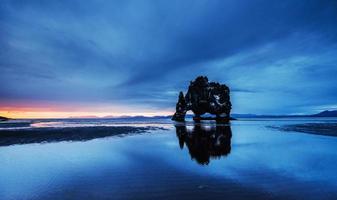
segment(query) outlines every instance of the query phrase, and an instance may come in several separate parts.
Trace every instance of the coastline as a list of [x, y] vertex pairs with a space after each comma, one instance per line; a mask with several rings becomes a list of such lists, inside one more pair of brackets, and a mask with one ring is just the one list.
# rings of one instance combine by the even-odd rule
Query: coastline
[[302, 124], [295, 124], [279, 126], [268, 126], [268, 127], [282, 131], [289, 132], [299, 132], [303, 133], [319, 135], [332, 136], [337, 136], [337, 124], [335, 123], [306, 123]]
[[120, 126], [104, 127], [78, 127], [56, 128], [40, 128], [18, 129], [0, 130], [0, 146], [7, 146], [20, 144], [43, 143], [47, 143], [67, 141], [85, 141], [113, 136], [121, 136], [133, 134], [138, 134], [145, 133], [151, 130], [156, 130], [161, 128], [157, 127], [148, 126], [144, 127]]

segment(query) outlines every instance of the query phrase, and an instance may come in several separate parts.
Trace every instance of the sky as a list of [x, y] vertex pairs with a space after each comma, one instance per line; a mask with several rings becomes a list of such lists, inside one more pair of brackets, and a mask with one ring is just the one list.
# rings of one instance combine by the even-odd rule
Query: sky
[[110, 1], [96, 0], [69, 0], [32, 1], [2, 0], [0, 4], [0, 115], [15, 117], [51, 117], [123, 115], [158, 115], [174, 113], [179, 90], [186, 92], [189, 82], [200, 75], [208, 76], [209, 80], [227, 84], [230, 88], [234, 113], [279, 114], [307, 114], [337, 107], [337, 1], [321, 0], [228, 0], [224, 1], [210, 0], [133, 0]]

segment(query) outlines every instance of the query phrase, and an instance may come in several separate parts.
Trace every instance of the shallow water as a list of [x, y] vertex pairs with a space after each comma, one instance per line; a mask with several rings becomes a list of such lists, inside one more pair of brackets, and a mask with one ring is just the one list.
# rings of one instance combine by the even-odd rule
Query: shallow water
[[67, 127], [78, 127], [84, 124], [88, 124], [92, 126], [113, 126], [118, 125], [143, 126], [147, 125], [165, 127], [167, 130], [151, 130], [147, 133], [133, 134], [123, 137], [113, 136], [84, 141], [68, 141], [5, 146], [0, 147], [0, 199], [226, 199], [337, 199], [337, 137], [291, 132], [284, 132], [268, 127], [290, 124], [311, 122], [322, 123], [337, 123], [334, 119], [325, 120], [299, 119], [277, 120], [273, 119], [265, 120], [258, 120], [243, 120], [233, 121], [230, 126], [217, 126], [207, 123], [196, 126], [192, 123], [182, 124], [174, 124], [167, 120], [160, 120], [147, 122], [127, 121], [74, 121], [69, 121], [35, 122], [28, 128], [37, 128], [38, 123], [52, 127], [56, 124], [63, 124]]

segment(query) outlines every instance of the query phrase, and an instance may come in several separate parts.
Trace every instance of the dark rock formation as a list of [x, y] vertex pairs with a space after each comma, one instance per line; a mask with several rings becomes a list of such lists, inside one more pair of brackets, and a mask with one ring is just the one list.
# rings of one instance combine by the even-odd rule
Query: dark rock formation
[[179, 95], [178, 101], [176, 105], [176, 111], [172, 118], [172, 120], [179, 121], [183, 121], [185, 120], [185, 116], [187, 111], [187, 107], [184, 95], [183, 96], [183, 92], [180, 92]]
[[5, 117], [0, 116], [0, 121], [6, 121], [10, 119]]
[[178, 101], [176, 105], [176, 111], [171, 120], [180, 121], [184, 121], [185, 119], [186, 112], [190, 110], [195, 114], [194, 119], [195, 121], [199, 121], [206, 118], [203, 118], [202, 119], [201, 115], [208, 113], [216, 115], [216, 118], [207, 118], [208, 119], [215, 119], [218, 121], [228, 121], [230, 118], [231, 103], [230, 100], [230, 91], [228, 87], [224, 84], [220, 84], [215, 82], [208, 82], [208, 78], [205, 76], [200, 76], [190, 83], [188, 90], [184, 97], [183, 92], [180, 92]]

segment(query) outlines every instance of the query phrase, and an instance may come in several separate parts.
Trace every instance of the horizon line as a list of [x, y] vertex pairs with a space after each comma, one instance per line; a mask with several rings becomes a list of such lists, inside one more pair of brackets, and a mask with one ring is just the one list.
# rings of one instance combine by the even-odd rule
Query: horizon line
[[[15, 112], [9, 112], [12, 114], [8, 115], [8, 111], [0, 111], [0, 117], [5, 117], [9, 119], [93, 119], [124, 118], [143, 117], [147, 118], [156, 117], [168, 117], [172, 116], [174, 112], [170, 113], [135, 113], [116, 115], [107, 113], [107, 114], [98, 113], [94, 114], [86, 113], [83, 115], [72, 115], [69, 113], [77, 113], [75, 112], [24, 112], [24, 113], [29, 115], [23, 115], [15, 114]], [[329, 111], [337, 111], [335, 110], [332, 109], [328, 110], [322, 110], [318, 112], [309, 114], [300, 113], [280, 114], [265, 114], [243, 113], [233, 113], [230, 115], [253, 115], [258, 117], [259, 116], [269, 116], [273, 117], [282, 116], [308, 116], [317, 114], [322, 112]], [[44, 116], [42, 115], [38, 115], [38, 113], [43, 113], [48, 114]], [[52, 114], [56, 114], [55, 113], [61, 114], [61, 115], [52, 116]], [[34, 113], [34, 115], [30, 115], [27, 113]], [[193, 113], [189, 113], [186, 115], [193, 115]]]

